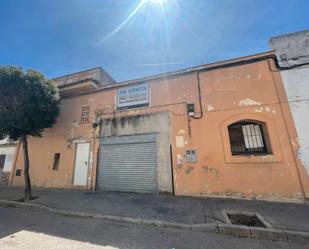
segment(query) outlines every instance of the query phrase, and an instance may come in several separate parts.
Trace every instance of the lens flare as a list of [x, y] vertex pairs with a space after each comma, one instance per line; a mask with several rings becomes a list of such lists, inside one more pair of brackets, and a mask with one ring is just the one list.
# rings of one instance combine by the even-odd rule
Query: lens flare
[[160, 5], [164, 4], [165, 0], [147, 0], [145, 1], [151, 2], [156, 4], [160, 4]]
[[139, 3], [131, 13], [112, 31], [108, 34], [102, 39], [97, 43], [97, 46], [101, 45], [117, 33], [122, 29], [123, 29], [125, 25], [129, 23], [142, 9], [144, 6], [144, 4], [147, 8], [147, 5], [151, 4], [155, 5], [160, 6], [160, 9], [164, 9], [165, 7], [166, 0], [141, 0]]

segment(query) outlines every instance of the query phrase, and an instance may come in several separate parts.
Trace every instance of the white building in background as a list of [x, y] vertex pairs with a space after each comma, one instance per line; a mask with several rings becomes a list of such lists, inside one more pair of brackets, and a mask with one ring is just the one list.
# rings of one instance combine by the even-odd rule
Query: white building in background
[[0, 185], [7, 185], [9, 182], [10, 172], [11, 172], [15, 154], [16, 147], [16, 143], [11, 141], [8, 139], [3, 139], [5, 140], [0, 140]]
[[298, 157], [301, 161], [307, 172], [309, 175], [309, 30], [305, 30], [305, 31], [274, 37], [270, 39], [269, 45], [275, 51], [280, 67], [282, 67], [281, 72], [282, 77], [291, 110], [297, 130], [300, 148], [298, 153]]

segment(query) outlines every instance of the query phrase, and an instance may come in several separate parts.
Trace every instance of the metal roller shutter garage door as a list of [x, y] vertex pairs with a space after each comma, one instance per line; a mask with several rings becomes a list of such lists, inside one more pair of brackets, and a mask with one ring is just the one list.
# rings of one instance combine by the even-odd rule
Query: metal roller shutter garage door
[[151, 193], [157, 191], [157, 159], [156, 136], [154, 133], [149, 135], [122, 136], [116, 137], [102, 138], [100, 150], [100, 162], [98, 170], [97, 185], [98, 190], [116, 191], [135, 192], [144, 192]]

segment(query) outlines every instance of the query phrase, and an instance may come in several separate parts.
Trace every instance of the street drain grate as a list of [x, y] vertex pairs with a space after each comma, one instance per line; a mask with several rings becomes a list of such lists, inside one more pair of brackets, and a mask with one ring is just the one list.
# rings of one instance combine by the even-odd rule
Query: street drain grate
[[256, 227], [267, 228], [268, 226], [262, 218], [257, 214], [239, 213], [234, 213], [226, 212], [226, 217], [227, 215], [228, 222], [234, 225], [240, 225], [252, 227]]

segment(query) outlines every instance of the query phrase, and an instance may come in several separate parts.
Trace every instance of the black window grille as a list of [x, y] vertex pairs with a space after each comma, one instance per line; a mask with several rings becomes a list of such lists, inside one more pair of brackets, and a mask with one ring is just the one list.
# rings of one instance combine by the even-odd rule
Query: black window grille
[[264, 131], [263, 124], [257, 122], [249, 121], [243, 121], [232, 124], [228, 128], [232, 155], [239, 155], [262, 154], [267, 154], [268, 152], [266, 147]]

